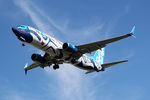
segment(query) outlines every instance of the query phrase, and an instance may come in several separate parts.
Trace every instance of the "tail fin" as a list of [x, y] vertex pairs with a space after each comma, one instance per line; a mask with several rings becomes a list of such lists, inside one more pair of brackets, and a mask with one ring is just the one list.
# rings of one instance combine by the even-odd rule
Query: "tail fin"
[[100, 48], [102, 49], [98, 49], [93, 57], [93, 59], [99, 63], [100, 64], [104, 64], [104, 60], [105, 48]]

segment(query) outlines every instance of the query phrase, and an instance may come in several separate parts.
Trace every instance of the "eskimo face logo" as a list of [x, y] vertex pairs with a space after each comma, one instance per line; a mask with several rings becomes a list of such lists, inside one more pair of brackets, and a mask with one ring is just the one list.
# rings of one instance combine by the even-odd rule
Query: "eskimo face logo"
[[40, 40], [41, 40], [41, 37], [35, 32], [31, 30], [32, 33]]
[[36, 29], [37, 33], [41, 34], [41, 35], [45, 41], [46, 40], [49, 38], [47, 36], [43, 34], [44, 33], [38, 30], [37, 31]]
[[32, 33], [37, 37], [40, 42], [41, 38], [38, 34], [37, 30], [29, 26], [28, 27], [29, 29], [31, 33]]
[[102, 50], [97, 50], [96, 54], [95, 55], [95, 60], [101, 64], [103, 64], [104, 60], [104, 48], [100, 49]]
[[46, 35], [42, 35], [43, 39], [46, 40], [47, 40], [47, 36]]

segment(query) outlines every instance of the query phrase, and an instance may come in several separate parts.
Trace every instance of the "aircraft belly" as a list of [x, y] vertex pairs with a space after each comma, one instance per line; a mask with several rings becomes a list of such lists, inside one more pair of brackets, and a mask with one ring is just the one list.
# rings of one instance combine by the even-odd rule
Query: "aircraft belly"
[[82, 62], [79, 62], [73, 65], [81, 69], [88, 70], [92, 70], [94, 68], [89, 64], [85, 64], [81, 61]]
[[94, 69], [90, 66], [86, 66], [74, 65], [77, 67], [84, 70], [92, 70]]
[[76, 59], [74, 65], [79, 68], [81, 69], [88, 70], [95, 70], [96, 65], [92, 63], [90, 58], [84, 55], [78, 59]]

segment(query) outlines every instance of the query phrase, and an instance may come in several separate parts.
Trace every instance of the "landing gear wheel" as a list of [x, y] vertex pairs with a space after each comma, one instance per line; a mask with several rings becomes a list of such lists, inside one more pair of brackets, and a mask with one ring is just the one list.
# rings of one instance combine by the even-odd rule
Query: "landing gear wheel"
[[57, 64], [53, 66], [53, 68], [54, 70], [59, 69], [59, 64], [58, 66]]
[[22, 43], [22, 46], [25, 46], [25, 43]]

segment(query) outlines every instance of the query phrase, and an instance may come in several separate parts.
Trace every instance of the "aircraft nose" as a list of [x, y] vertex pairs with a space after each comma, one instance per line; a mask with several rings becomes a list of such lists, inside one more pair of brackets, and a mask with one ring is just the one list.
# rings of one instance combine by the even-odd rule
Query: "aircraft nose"
[[16, 29], [13, 27], [12, 26], [12, 30], [15, 34]]
[[14, 34], [18, 37], [18, 39], [24, 42], [26, 42], [31, 43], [33, 39], [32, 34], [31, 36], [30, 32], [26, 32], [29, 30], [25, 30], [14, 27], [12, 27], [12, 30]]
[[14, 27], [12, 27], [12, 30], [15, 34], [15, 30]]
[[16, 28], [12, 27], [12, 30], [15, 35], [18, 35], [18, 30]]

